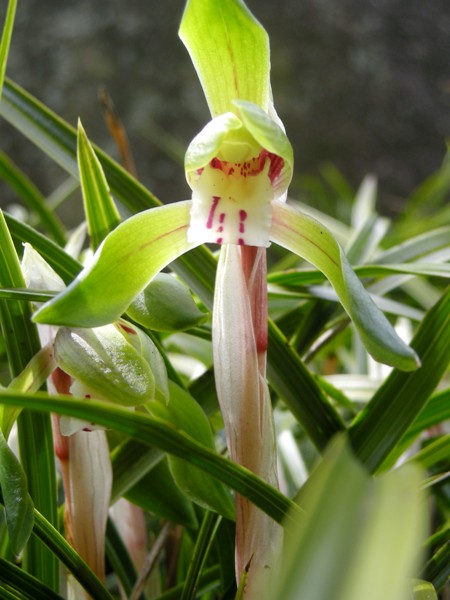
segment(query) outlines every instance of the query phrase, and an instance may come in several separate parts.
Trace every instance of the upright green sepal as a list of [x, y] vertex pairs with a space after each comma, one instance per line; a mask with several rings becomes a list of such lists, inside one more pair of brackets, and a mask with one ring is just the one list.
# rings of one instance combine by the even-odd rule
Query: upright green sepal
[[179, 32], [180, 37], [188, 50], [201, 82], [212, 116], [217, 116], [232, 109], [231, 100], [236, 99], [245, 99], [258, 105], [264, 110], [268, 110], [270, 98], [270, 64], [268, 36], [264, 29], [249, 11], [242, 0], [189, 0], [184, 13]]

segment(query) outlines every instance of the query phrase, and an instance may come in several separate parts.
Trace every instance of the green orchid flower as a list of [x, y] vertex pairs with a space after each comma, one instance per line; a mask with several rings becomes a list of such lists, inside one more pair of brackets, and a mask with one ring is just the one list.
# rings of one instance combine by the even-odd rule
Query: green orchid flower
[[[213, 308], [213, 341], [216, 387], [225, 427], [229, 454], [232, 459], [249, 468], [273, 485], [277, 486], [275, 438], [270, 400], [265, 375], [267, 339], [267, 320], [266, 248], [273, 242], [309, 261], [326, 275], [372, 356], [377, 360], [405, 370], [415, 369], [420, 363], [416, 355], [397, 335], [389, 322], [376, 306], [351, 268], [338, 243], [320, 223], [287, 205], [286, 197], [293, 170], [293, 153], [282, 124], [272, 106], [268, 36], [241, 0], [188, 0], [179, 33], [190, 54], [207, 99], [212, 119], [188, 146], [185, 162], [186, 178], [192, 190], [192, 199], [148, 210], [128, 219], [105, 238], [90, 263], [65, 291], [41, 308], [35, 315], [36, 322], [76, 327], [96, 327], [116, 321], [127, 309], [134, 299], [161, 270], [182, 254], [205, 242], [221, 245]], [[246, 577], [245, 597], [257, 596], [261, 572], [275, 567], [281, 544], [281, 532], [277, 525], [245, 499], [236, 497], [236, 578]]]

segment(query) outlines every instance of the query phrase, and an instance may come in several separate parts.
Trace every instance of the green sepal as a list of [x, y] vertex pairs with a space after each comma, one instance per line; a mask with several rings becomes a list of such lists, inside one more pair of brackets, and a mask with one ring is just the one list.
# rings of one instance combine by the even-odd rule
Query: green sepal
[[410, 371], [420, 366], [420, 361], [413, 349], [401, 340], [387, 319], [375, 304], [350, 266], [340, 246], [328, 230], [314, 219], [281, 202], [273, 202], [273, 218], [270, 239], [276, 243], [304, 258], [324, 273], [334, 288], [344, 308], [355, 325], [367, 350], [377, 361], [394, 366], [401, 370]]
[[[198, 441], [205, 446], [211, 449], [215, 448], [211, 427], [207, 418], [200, 406], [188, 393], [174, 383], [169, 381], [170, 400], [166, 403], [158, 402], [151, 402], [146, 405], [151, 415], [169, 422]], [[169, 464], [176, 483], [180, 488], [191, 500], [205, 508], [216, 512], [232, 520], [234, 519], [234, 508], [231, 497], [223, 485], [201, 471], [196, 467], [177, 457], [169, 456]]]
[[1, 501], [5, 506], [6, 521], [11, 544], [14, 553], [17, 554], [21, 551], [27, 542], [32, 531], [34, 519], [34, 509], [32, 500], [28, 492], [27, 478], [20, 463], [0, 432], [0, 475]]
[[178, 331], [190, 328], [202, 322], [207, 317], [197, 306], [190, 293], [189, 289], [175, 277], [161, 272], [150, 283], [134, 300], [127, 310], [128, 315], [135, 321], [151, 330], [167, 332]]
[[63, 327], [58, 330], [54, 344], [55, 358], [58, 366], [72, 377], [85, 385], [93, 394], [96, 398], [110, 401], [125, 406], [135, 406], [140, 405], [154, 398], [155, 392], [155, 379], [148, 363], [127, 340], [113, 324], [91, 329], [71, 329]]
[[189, 223], [191, 201], [184, 201], [142, 212], [125, 221], [107, 236], [95, 254], [92, 261], [66, 289], [34, 314], [35, 322], [80, 327], [94, 327], [114, 322], [124, 313], [134, 298], [151, 280], [155, 275], [176, 258], [198, 244], [188, 243], [186, 233]]
[[233, 109], [230, 102], [234, 99], [243, 99], [258, 104], [264, 111], [268, 109], [270, 94], [270, 71], [269, 40], [266, 32], [241, 0], [228, 0], [219, 2], [215, 0], [189, 0], [182, 19], [179, 34], [188, 50], [201, 82], [211, 113], [213, 117]]

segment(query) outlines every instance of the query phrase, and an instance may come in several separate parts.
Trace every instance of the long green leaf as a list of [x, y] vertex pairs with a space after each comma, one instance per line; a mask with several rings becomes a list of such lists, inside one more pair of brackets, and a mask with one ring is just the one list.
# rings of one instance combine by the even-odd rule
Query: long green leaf
[[289, 499], [246, 469], [237, 465], [195, 441], [166, 422], [152, 418], [140, 413], [132, 413], [109, 403], [76, 399], [63, 396], [49, 396], [43, 393], [27, 394], [6, 390], [0, 390], [0, 402], [5, 404], [25, 407], [43, 411], [52, 411], [84, 419], [116, 430], [134, 437], [147, 444], [151, 444], [170, 454], [181, 458], [199, 467], [250, 500], [257, 506], [278, 522], [282, 521], [288, 509], [293, 507], [294, 513], [302, 513]]
[[2, 152], [0, 152], [0, 178], [4, 180], [17, 194], [22, 201], [37, 215], [41, 224], [53, 237], [58, 244], [65, 245], [66, 238], [63, 227], [55, 213], [47, 206], [45, 198], [37, 188], [25, 174]]
[[7, 62], [11, 40], [17, 4], [17, 0], [9, 0], [7, 12], [4, 27], [0, 44], [0, 96], [1, 98]]
[[101, 165], [92, 147], [80, 122], [78, 126], [78, 137], [77, 152], [79, 171], [85, 211], [92, 248], [96, 250], [107, 234], [115, 228], [120, 222], [120, 216], [114, 203]]
[[12, 563], [0, 558], [0, 587], [2, 582], [4, 584], [34, 600], [63, 600], [63, 597], [56, 593], [50, 588], [42, 583], [40, 581]]
[[221, 517], [211, 512], [206, 512], [198, 534], [191, 560], [189, 566], [180, 600], [195, 600], [198, 585], [203, 568], [207, 558], [216, 533], [220, 523]]
[[428, 312], [412, 342], [412, 346], [422, 359], [422, 368], [412, 373], [404, 373], [394, 370], [363, 411], [350, 429], [350, 439], [357, 455], [368, 468], [373, 471], [379, 467], [395, 447], [424, 406], [450, 364], [450, 287], [438, 303]]
[[[375, 277], [382, 277], [393, 274], [408, 274], [422, 276], [430, 276], [446, 278], [450, 278], [450, 266], [447, 262], [442, 264], [436, 263], [408, 263], [383, 265], [373, 264], [353, 267], [355, 272], [360, 278]], [[283, 272], [274, 272], [269, 274], [268, 279], [269, 283], [274, 283], [291, 288], [321, 283], [326, 279], [324, 274], [321, 271], [308, 269]]]
[[[56, 485], [55, 464], [50, 416], [45, 414], [33, 415], [27, 411], [23, 411], [18, 420], [19, 443], [21, 462], [28, 480], [28, 489], [35, 505], [51, 523], [56, 523]], [[36, 329], [31, 320], [31, 311], [28, 303], [0, 301], [0, 319], [7, 350], [12, 378], [18, 376], [24, 369], [32, 358], [41, 348]], [[55, 558], [39, 541], [31, 537], [27, 545], [24, 564], [27, 570], [53, 589], [58, 589], [58, 572]], [[19, 262], [5, 221], [0, 211], [0, 286], [25, 288]]]
[[55, 557], [58, 557], [65, 566], [92, 597], [98, 600], [113, 600], [111, 595], [98, 578], [83, 560], [58, 531], [41, 513], [36, 510], [34, 512], [34, 533], [51, 551]]

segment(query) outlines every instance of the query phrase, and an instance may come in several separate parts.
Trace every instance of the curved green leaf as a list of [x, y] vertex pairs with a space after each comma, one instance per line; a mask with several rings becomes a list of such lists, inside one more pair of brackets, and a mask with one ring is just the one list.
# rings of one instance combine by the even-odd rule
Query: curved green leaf
[[[0, 559], [0, 581], [11, 590], [11, 598], [16, 599], [15, 593], [21, 593], [23, 598], [37, 600], [64, 600], [63, 596], [56, 593], [50, 588], [28, 573], [18, 566], [1, 558]], [[0, 597], [2, 597], [2, 592], [0, 586]]]
[[[298, 517], [302, 512], [298, 506], [275, 489], [248, 470], [219, 455], [196, 441], [167, 422], [136, 412], [132, 413], [122, 408], [106, 403], [92, 400], [88, 403], [83, 399], [76, 399], [64, 396], [49, 396], [43, 393], [27, 394], [0, 389], [0, 403], [31, 408], [42, 411], [50, 411], [76, 417], [108, 427], [134, 437], [147, 444], [151, 444], [170, 454], [178, 457], [202, 469], [247, 498], [276, 521], [282, 522], [290, 507]], [[290, 518], [285, 523], [290, 523]]]
[[110, 323], [118, 319], [130, 304], [133, 299], [158, 272], [177, 257], [196, 245], [187, 242], [186, 233], [189, 222], [190, 201], [184, 201], [146, 211], [128, 219], [118, 227], [107, 237], [94, 255], [92, 263], [72, 282], [67, 289], [40, 309], [34, 316], [35, 322], [84, 327], [93, 327]]
[[310, 217], [280, 202], [273, 202], [273, 220], [271, 232], [271, 240], [311, 262], [325, 274], [336, 291], [343, 306], [355, 325], [368, 352], [377, 360], [406, 371], [416, 369], [420, 364], [416, 353], [400, 339], [384, 315], [377, 307], [353, 271], [339, 245], [326, 228]]
[[179, 32], [180, 37], [186, 46], [199, 76], [213, 118], [232, 109], [231, 100], [236, 99], [249, 100], [267, 111], [269, 103], [269, 74], [270, 70], [269, 55], [269, 43], [267, 33], [247, 8], [242, 0], [229, 0], [222, 2], [215, 0], [189, 0], [183, 16]]

